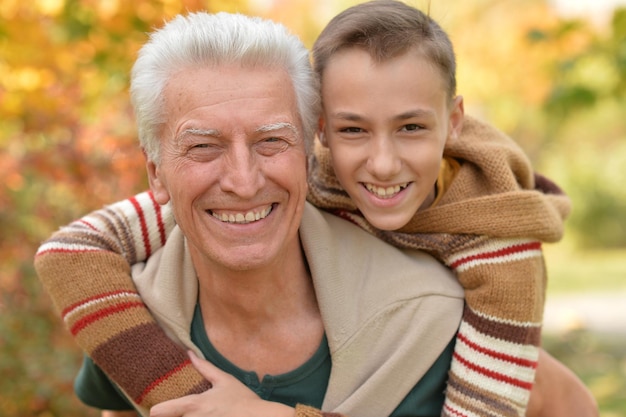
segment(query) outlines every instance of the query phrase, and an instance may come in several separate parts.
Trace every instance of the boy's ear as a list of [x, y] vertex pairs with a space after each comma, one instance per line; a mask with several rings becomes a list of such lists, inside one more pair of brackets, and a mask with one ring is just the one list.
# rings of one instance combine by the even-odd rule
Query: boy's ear
[[320, 142], [324, 147], [328, 147], [327, 139], [324, 132], [325, 124], [323, 117], [320, 117], [318, 121], [318, 128], [317, 135]]
[[462, 96], [456, 96], [453, 100], [450, 111], [449, 122], [449, 126], [448, 141], [455, 140], [460, 136], [463, 127], [464, 117], [464, 105]]
[[161, 173], [158, 165], [153, 161], [147, 158], [146, 161], [146, 166], [148, 175], [149, 185], [155, 199], [158, 204], [163, 205], [169, 203], [170, 197], [166, 187], [161, 178]]

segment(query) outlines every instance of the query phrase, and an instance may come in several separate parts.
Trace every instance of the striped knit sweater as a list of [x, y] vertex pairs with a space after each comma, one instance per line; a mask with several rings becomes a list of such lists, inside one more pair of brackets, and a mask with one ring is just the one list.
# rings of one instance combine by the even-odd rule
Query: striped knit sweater
[[[316, 156], [310, 159], [310, 201], [322, 208], [332, 210], [395, 246], [423, 249], [431, 253], [455, 271], [466, 292], [466, 308], [457, 339], [443, 414], [451, 416], [523, 416], [537, 361], [545, 282], [545, 272], [540, 243], [556, 241], [562, 236], [562, 220], [569, 212], [569, 201], [553, 183], [533, 174], [530, 164], [516, 144], [493, 128], [468, 118], [459, 140], [445, 150], [445, 155], [460, 161], [461, 169], [436, 206], [419, 212], [411, 222], [398, 232], [384, 232], [375, 229], [361, 217], [334, 177], [324, 148], [316, 148]], [[169, 207], [159, 207], [149, 193], [143, 193], [90, 214], [61, 229], [39, 248], [35, 261], [38, 275], [77, 342], [143, 411], [162, 401], [205, 390], [210, 386], [190, 364], [184, 351], [161, 331], [139, 297], [130, 277], [130, 265], [143, 261], [163, 245], [174, 223]], [[297, 416], [331, 415], [308, 407], [298, 406]]]

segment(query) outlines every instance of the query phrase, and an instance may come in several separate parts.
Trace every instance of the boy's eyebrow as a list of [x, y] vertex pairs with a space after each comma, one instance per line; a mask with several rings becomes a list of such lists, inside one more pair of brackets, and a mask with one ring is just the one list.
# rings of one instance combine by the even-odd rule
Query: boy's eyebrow
[[[433, 110], [417, 109], [401, 113], [394, 117], [395, 119], [399, 120], [403, 120], [412, 118], [417, 117], [432, 117], [436, 114]], [[360, 121], [364, 118], [358, 114], [349, 112], [338, 112], [334, 114], [333, 113], [332, 117], [351, 121]]]
[[415, 109], [417, 110], [413, 110], [405, 112], [400, 114], [395, 117], [396, 119], [401, 120], [408, 119], [416, 117], [433, 117], [435, 114], [435, 112], [431, 110], [421, 109]]
[[359, 121], [363, 119], [363, 117], [357, 114], [349, 112], [339, 112], [334, 114], [333, 113], [332, 117], [352, 121]]

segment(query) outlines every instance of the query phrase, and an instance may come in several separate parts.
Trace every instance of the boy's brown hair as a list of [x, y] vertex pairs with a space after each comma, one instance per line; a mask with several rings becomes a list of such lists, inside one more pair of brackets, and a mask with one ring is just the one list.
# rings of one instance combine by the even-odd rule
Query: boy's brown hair
[[390, 0], [375, 0], [350, 7], [332, 19], [321, 33], [313, 47], [313, 58], [315, 71], [321, 79], [326, 66], [333, 55], [344, 48], [361, 48], [367, 51], [376, 62], [382, 62], [403, 54], [412, 48], [422, 54], [439, 70], [446, 85], [449, 98], [456, 96], [456, 60], [452, 44], [448, 36], [438, 23], [425, 13], [400, 1]]

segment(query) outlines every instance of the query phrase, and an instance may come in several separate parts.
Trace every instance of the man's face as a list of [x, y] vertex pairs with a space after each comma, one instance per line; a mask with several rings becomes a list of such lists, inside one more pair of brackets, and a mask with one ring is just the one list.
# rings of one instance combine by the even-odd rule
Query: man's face
[[305, 145], [291, 81], [287, 73], [276, 69], [253, 69], [231, 65], [214, 68], [195, 68], [172, 75], [164, 90], [166, 120], [160, 132], [161, 159], [158, 166], [149, 161], [148, 168], [151, 187], [159, 204], [171, 202], [175, 218], [189, 242], [194, 262], [200, 259], [210, 268], [243, 271], [270, 265], [291, 245], [299, 245], [298, 231], [307, 190]]
[[435, 66], [413, 51], [377, 64], [366, 51], [354, 48], [341, 51], [330, 59], [322, 78], [323, 115], [320, 121], [324, 139], [331, 152], [333, 167], [340, 183], [369, 222], [379, 229], [392, 230], [402, 227], [411, 219], [419, 208], [430, 205], [434, 198], [434, 185], [437, 179], [445, 142], [459, 132], [463, 116], [462, 101], [458, 97], [450, 107], [442, 77]]

